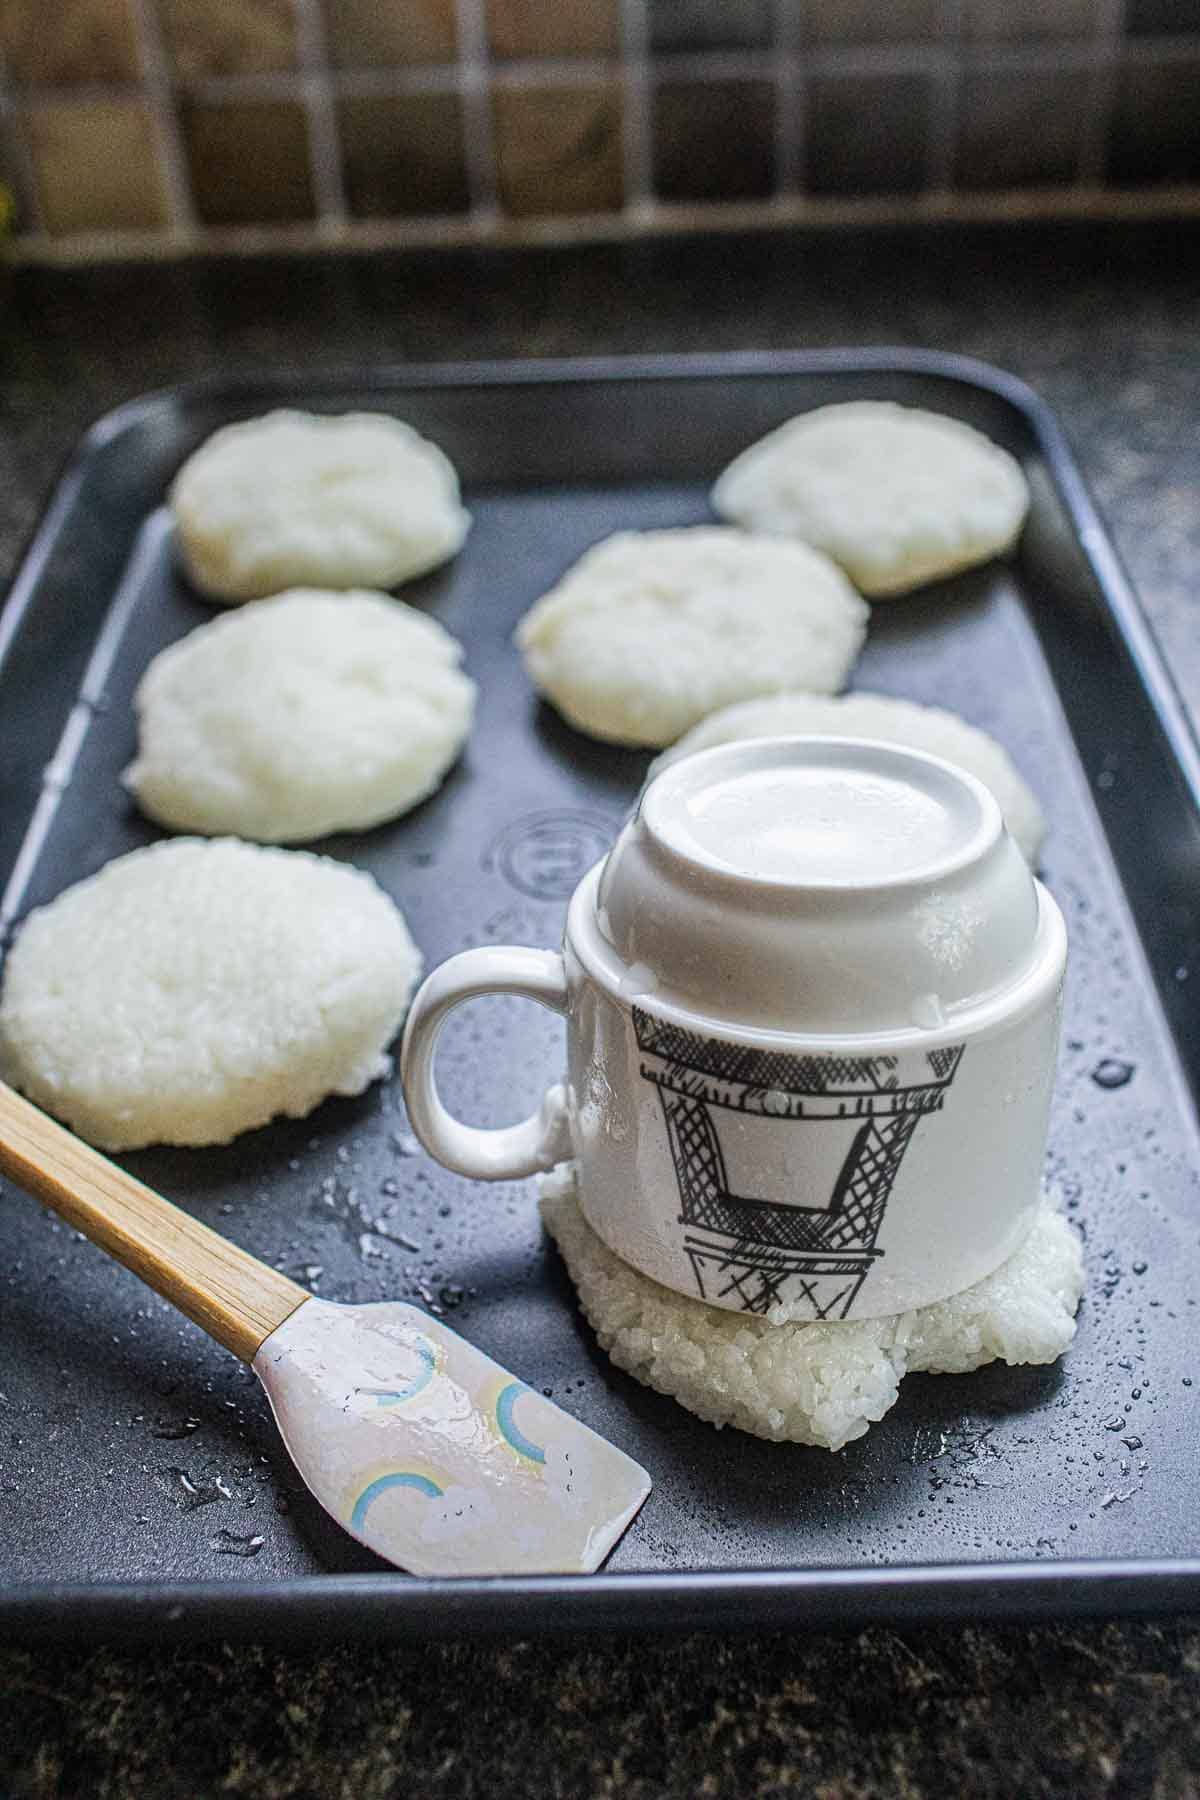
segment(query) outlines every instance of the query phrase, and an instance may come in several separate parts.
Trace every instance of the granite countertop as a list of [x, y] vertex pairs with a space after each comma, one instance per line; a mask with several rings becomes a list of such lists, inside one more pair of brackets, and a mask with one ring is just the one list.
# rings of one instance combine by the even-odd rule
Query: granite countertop
[[[854, 1635], [589, 1640], [282, 1652], [213, 1646], [184, 1652], [0, 1649], [0, 1787], [5, 1796], [353, 1796], [600, 1793], [615, 1796], [809, 1794], [1188, 1795], [1200, 1792], [1200, 1627], [1175, 1621], [1082, 1627], [875, 1629]], [[1200, 647], [1189, 586], [1200, 566], [1200, 224], [963, 227], [676, 241], [609, 247], [4, 273], [0, 453], [0, 568], [11, 569], [73, 439], [96, 414], [146, 389], [208, 373], [266, 366], [884, 343], [925, 345], [978, 355], [1023, 375], [1057, 408], [1194, 715], [1200, 714]]]

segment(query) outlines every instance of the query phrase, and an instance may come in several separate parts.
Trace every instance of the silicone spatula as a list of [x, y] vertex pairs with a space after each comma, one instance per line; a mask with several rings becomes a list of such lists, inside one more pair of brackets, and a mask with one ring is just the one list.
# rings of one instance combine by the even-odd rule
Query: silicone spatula
[[651, 1480], [637, 1463], [417, 1308], [398, 1303], [343, 1305], [320, 1300], [168, 1202], [0, 1083], [0, 1172], [36, 1196], [254, 1369], [265, 1389], [285, 1444], [308, 1488], [341, 1526], [383, 1558], [415, 1574], [439, 1576], [593, 1571], [604, 1560], [647, 1497]]

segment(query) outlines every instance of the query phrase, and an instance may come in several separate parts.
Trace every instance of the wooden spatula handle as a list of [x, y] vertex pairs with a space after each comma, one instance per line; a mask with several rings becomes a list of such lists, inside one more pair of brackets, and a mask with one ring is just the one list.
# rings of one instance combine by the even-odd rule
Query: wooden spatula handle
[[161, 1197], [0, 1083], [0, 1172], [41, 1200], [244, 1361], [250, 1363], [264, 1340], [310, 1296], [305, 1290]]

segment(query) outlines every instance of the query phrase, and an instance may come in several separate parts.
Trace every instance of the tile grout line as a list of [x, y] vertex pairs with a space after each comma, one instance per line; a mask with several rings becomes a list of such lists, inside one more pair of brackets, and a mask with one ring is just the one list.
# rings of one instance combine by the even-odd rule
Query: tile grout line
[[633, 222], [645, 217], [653, 207], [653, 167], [650, 78], [646, 0], [619, 0], [619, 36], [623, 91], [622, 124], [622, 159], [625, 217]]
[[189, 242], [195, 234], [196, 220], [185, 147], [175, 100], [171, 68], [157, 18], [149, 0], [129, 0], [143, 80], [142, 91], [152, 116], [159, 143], [159, 163], [167, 198], [171, 235], [182, 242]]
[[775, 0], [774, 68], [776, 101], [775, 140], [775, 195], [778, 200], [791, 199], [803, 190], [806, 168], [806, 94], [801, 49], [803, 0]]
[[319, 225], [337, 230], [346, 220], [346, 204], [340, 138], [319, 0], [292, 0], [304, 103], [307, 122], [314, 193]]
[[[936, 39], [885, 44], [842, 44], [812, 47], [803, 52], [804, 67], [814, 73], [836, 77], [941, 73], [967, 67], [973, 72], [1036, 72], [1049, 68], [1081, 68], [1122, 58], [1136, 63], [1160, 65], [1193, 60], [1200, 55], [1200, 32], [1128, 41], [1121, 46], [1119, 24], [1114, 34], [1048, 41], [1032, 40], [970, 44], [952, 35], [948, 47], [941, 32]], [[688, 52], [662, 52], [653, 59], [658, 77], [693, 82], [770, 78], [776, 55], [772, 50], [708, 50]], [[519, 74], [534, 80], [541, 64], [533, 62], [512, 65]], [[952, 1], [943, 9], [953, 21], [960, 17], [961, 6]], [[1120, 0], [1101, 0], [1107, 9], [1120, 5]], [[942, 33], [957, 31], [955, 26], [942, 26]]]
[[456, 0], [459, 87], [462, 98], [464, 150], [472, 220], [479, 231], [492, 230], [499, 216], [497, 159], [490, 90], [490, 58], [484, 0]]
[[963, 20], [962, 0], [941, 0], [939, 11], [939, 36], [944, 49], [942, 67], [935, 70], [931, 84], [927, 124], [925, 192], [937, 194], [949, 193], [953, 189], [957, 160], [962, 61], [961, 50]]
[[514, 60], [492, 66], [489, 71], [492, 88], [503, 87], [518, 90], [534, 90], [547, 87], [591, 86], [619, 81], [621, 73], [621, 62], [614, 57], [582, 56], [577, 58], [555, 58]]
[[[369, 220], [351, 219], [336, 244], [314, 231], [312, 222], [203, 228], [192, 243], [208, 255], [325, 254], [335, 249], [366, 250], [473, 246], [481, 242], [534, 247], [633, 242], [656, 230], [665, 234], [742, 231], [771, 233], [792, 226], [816, 231], [852, 227], [924, 225], [933, 220], [1004, 225], [1065, 220], [1121, 221], [1128, 220], [1200, 219], [1200, 182], [1151, 187], [1078, 187], [1058, 184], [985, 193], [960, 190], [929, 196], [853, 196], [834, 199], [810, 195], [727, 202], [653, 203], [638, 217], [612, 212], [518, 219], [497, 218], [485, 234], [468, 215], [409, 215]], [[66, 268], [97, 260], [178, 261], [179, 243], [161, 232], [98, 230], [56, 239], [22, 232], [11, 242], [16, 262]]]
[[1078, 185], [1085, 186], [1104, 180], [1108, 135], [1116, 89], [1117, 66], [1124, 37], [1124, 0], [1100, 0], [1093, 43], [1098, 56], [1089, 86], [1088, 105], [1080, 133], [1076, 178]]
[[[803, 58], [804, 73], [840, 78], [860, 76], [944, 75], [964, 69], [976, 74], [1078, 72], [1128, 63], [1137, 66], [1167, 66], [1200, 58], [1200, 34], [1121, 42], [1119, 29], [1073, 43], [994, 45], [984, 50], [968, 47], [955, 59], [941, 45], [853, 46], [808, 51]], [[412, 92], [456, 92], [463, 86], [460, 63], [328, 70], [324, 75], [332, 94], [402, 95]], [[778, 59], [772, 52], [719, 52], [665, 53], [653, 61], [657, 77], [696, 83], [774, 78]], [[518, 59], [485, 70], [485, 80], [504, 87], [580, 85], [621, 76], [622, 62], [616, 57]], [[293, 72], [267, 72], [200, 78], [182, 84], [189, 98], [216, 105], [241, 101], [295, 98], [299, 84]], [[132, 100], [144, 96], [143, 83], [92, 82], [64, 88], [34, 84], [21, 90], [20, 105], [26, 109]], [[1115, 0], [1102, 0], [1107, 11]]]
[[[460, 71], [456, 62], [407, 67], [346, 70], [331, 70], [329, 76], [330, 89], [335, 98], [401, 98], [414, 94], [438, 93], [458, 96], [461, 91]], [[213, 98], [220, 98], [214, 89]]]

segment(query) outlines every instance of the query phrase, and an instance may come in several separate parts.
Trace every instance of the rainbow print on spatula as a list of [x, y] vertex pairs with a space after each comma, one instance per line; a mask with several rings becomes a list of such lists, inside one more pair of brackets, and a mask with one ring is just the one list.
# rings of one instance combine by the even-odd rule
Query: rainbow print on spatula
[[[346, 1307], [310, 1298], [264, 1342], [254, 1361], [285, 1442], [317, 1499], [362, 1543], [412, 1574], [432, 1576], [591, 1572], [601, 1564], [650, 1493], [650, 1477], [636, 1462], [438, 1322], [412, 1306], [391, 1303]], [[332, 1409], [338, 1429], [328, 1429]]]

